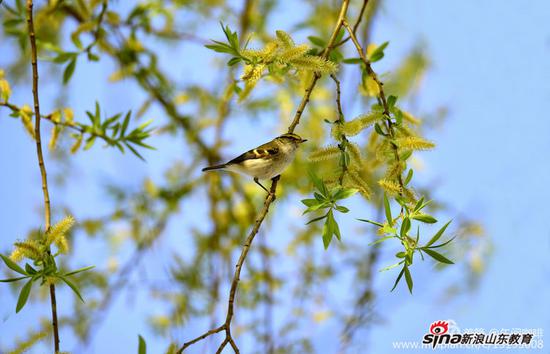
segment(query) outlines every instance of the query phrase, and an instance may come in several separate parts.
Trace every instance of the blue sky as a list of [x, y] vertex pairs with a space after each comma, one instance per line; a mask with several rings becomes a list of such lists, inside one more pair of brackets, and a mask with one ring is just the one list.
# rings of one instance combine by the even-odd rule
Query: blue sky
[[[374, 69], [383, 70], [419, 41], [425, 43], [432, 65], [418, 98], [419, 112], [443, 105], [450, 109], [445, 125], [429, 133], [438, 146], [433, 152], [422, 154], [426, 168], [414, 177], [423, 185], [436, 184], [434, 198], [450, 202], [454, 208], [448, 219], [464, 214], [481, 220], [494, 244], [494, 253], [478, 289], [448, 302], [441, 301], [438, 290], [463, 279], [454, 271], [434, 272], [430, 263], [420, 266], [414, 297], [403, 290], [389, 293], [394, 274], [380, 274], [374, 287], [380, 291], [375, 309], [383, 315], [383, 321], [371, 329], [350, 351], [376, 353], [391, 352], [391, 342], [402, 340], [419, 341], [432, 321], [453, 318], [461, 328], [535, 328], [550, 329], [550, 267], [547, 261], [550, 249], [548, 221], [549, 179], [550, 123], [547, 106], [550, 96], [550, 3], [543, 1], [515, 2], [487, 1], [386, 1], [374, 27], [373, 42], [391, 41], [384, 63]], [[110, 205], [97, 181], [118, 180], [137, 188], [146, 174], [158, 179], [165, 167], [185, 151], [182, 147], [167, 140], [157, 140], [157, 151], [147, 153], [148, 163], [98, 147], [74, 156], [75, 169], [66, 189], [51, 188], [54, 206], [66, 203], [80, 216], [98, 215], [97, 211]], [[0, 111], [0, 159], [6, 167], [0, 176], [0, 221], [3, 227], [0, 249], [7, 250], [15, 239], [22, 238], [30, 227], [41, 224], [42, 216], [37, 203], [41, 198], [34, 146], [18, 122], [7, 117], [5, 109]], [[132, 297], [120, 297], [87, 353], [101, 353], [110, 348], [129, 353], [135, 352], [137, 332], [146, 335], [150, 347], [157, 352], [166, 344], [150, 332], [141, 316], [151, 310], [139, 305], [148, 304], [147, 294], [138, 292]], [[128, 83], [111, 86], [95, 77], [106, 77], [114, 69], [110, 63], [79, 66], [71, 85], [70, 106], [91, 108], [96, 98], [109, 114], [137, 107], [142, 99]], [[17, 315], [12, 312], [16, 302], [6, 287], [0, 287], [2, 302], [0, 306], [0, 350], [10, 345], [14, 334], [32, 322], [36, 315], [48, 317], [50, 308], [45, 304], [34, 304]], [[166, 55], [167, 64], [177, 64], [176, 76], [194, 80], [201, 79], [204, 56], [213, 54], [195, 46], [196, 55], [183, 62]], [[105, 261], [109, 251], [104, 245], [80, 237], [75, 249], [83, 265]], [[328, 322], [311, 331], [319, 353], [331, 353], [337, 351], [336, 328]], [[43, 81], [42, 98], [43, 112], [53, 107], [51, 90], [57, 85]], [[27, 86], [14, 87], [14, 102], [30, 102], [31, 96]], [[298, 19], [299, 10], [291, 13], [289, 1], [282, 3], [280, 11], [288, 22]], [[251, 145], [265, 141], [272, 127], [262, 127], [262, 131], [246, 142]], [[63, 348], [72, 350], [74, 341], [68, 333], [62, 333]], [[72, 295], [62, 290], [60, 307], [68, 309]], [[47, 156], [51, 177], [62, 168]], [[228, 155], [245, 147], [237, 145], [228, 146]], [[170, 225], [169, 230], [182, 230], [186, 223]], [[285, 28], [284, 21], [271, 24], [272, 29]], [[182, 214], [191, 212], [190, 205], [182, 205]], [[240, 132], [233, 127], [228, 133], [229, 138]], [[188, 329], [200, 334], [202, 327]], [[112, 348], [115, 337], [120, 348]]]

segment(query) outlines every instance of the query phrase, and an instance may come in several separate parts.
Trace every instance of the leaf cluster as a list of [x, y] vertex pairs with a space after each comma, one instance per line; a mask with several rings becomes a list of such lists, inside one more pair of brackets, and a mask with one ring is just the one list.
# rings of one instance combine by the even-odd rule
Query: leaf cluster
[[325, 219], [322, 232], [322, 238], [325, 249], [327, 249], [332, 240], [333, 236], [336, 236], [338, 240], [341, 240], [341, 235], [339, 226], [334, 217], [334, 210], [335, 210], [341, 213], [348, 213], [349, 209], [338, 204], [339, 201], [346, 199], [357, 193], [358, 189], [340, 187], [340, 186], [330, 189], [326, 185], [323, 181], [311, 172], [310, 176], [317, 191], [318, 192], [314, 192], [314, 198], [308, 199], [303, 199], [301, 202], [308, 208], [302, 213], [305, 214], [321, 210], [328, 210], [322, 215], [314, 218], [308, 221], [307, 224], [320, 221]]
[[397, 252], [395, 256], [401, 260], [396, 263], [381, 270], [385, 271], [396, 267], [402, 265], [402, 268], [394, 283], [392, 290], [394, 290], [403, 276], [405, 275], [407, 286], [411, 294], [413, 289], [413, 280], [409, 267], [413, 264], [414, 256], [417, 252], [424, 261], [424, 253], [440, 263], [447, 264], [453, 264], [455, 263], [434, 249], [448, 245], [454, 238], [454, 237], [440, 244], [435, 244], [443, 235], [446, 229], [451, 222], [450, 220], [434, 234], [426, 244], [420, 246], [420, 227], [417, 226], [415, 238], [409, 234], [411, 230], [413, 221], [428, 224], [433, 224], [438, 221], [432, 216], [422, 211], [430, 203], [422, 198], [411, 208], [402, 198], [396, 197], [403, 211], [395, 218], [393, 217], [390, 202], [386, 194], [384, 197], [384, 207], [386, 219], [383, 223], [365, 219], [358, 220], [375, 225], [379, 228], [379, 232], [382, 236], [377, 240], [370, 244], [373, 245], [392, 239], [398, 239], [403, 247], [402, 251]]
[[[16, 312], [19, 312], [25, 305], [27, 301], [34, 283], [40, 280], [40, 285], [49, 284], [54, 282], [58, 279], [66, 283], [74, 292], [80, 300], [84, 301], [77, 286], [70, 280], [70, 276], [86, 271], [93, 268], [93, 266], [86, 267], [71, 271], [63, 271], [58, 269], [55, 258], [61, 253], [66, 253], [68, 250], [66, 235], [70, 230], [74, 224], [74, 220], [72, 216], [68, 216], [50, 228], [44, 235], [40, 235], [38, 239], [30, 239], [20, 242], [15, 242], [15, 249], [10, 257], [0, 255], [6, 266], [20, 275], [14, 278], [2, 279], [0, 282], [15, 282], [23, 280], [27, 280], [20, 291], [16, 307]], [[15, 263], [23, 258], [26, 258], [32, 261], [32, 265], [28, 262], [22, 267]], [[50, 250], [51, 245], [56, 245], [59, 251], [53, 255]]]

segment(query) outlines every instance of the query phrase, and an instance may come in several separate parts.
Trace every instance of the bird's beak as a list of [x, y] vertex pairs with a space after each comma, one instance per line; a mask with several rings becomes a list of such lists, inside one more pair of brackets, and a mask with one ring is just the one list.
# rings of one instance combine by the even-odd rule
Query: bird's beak
[[299, 142], [302, 143], [307, 142], [307, 139], [303, 139]]

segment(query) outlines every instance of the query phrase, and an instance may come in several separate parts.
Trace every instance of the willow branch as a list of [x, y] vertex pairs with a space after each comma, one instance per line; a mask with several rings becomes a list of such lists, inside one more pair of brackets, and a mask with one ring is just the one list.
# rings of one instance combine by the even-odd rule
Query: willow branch
[[[390, 112], [385, 93], [383, 88], [383, 84], [378, 77], [366, 55], [353, 30], [344, 18], [343, 25], [347, 30], [366, 69], [367, 73], [375, 82], [378, 88], [379, 92], [378, 96], [383, 108], [383, 114], [385, 119], [386, 125], [390, 139], [390, 143], [394, 153], [394, 157], [397, 163], [399, 163], [400, 159], [398, 151], [398, 146], [392, 141], [395, 137], [395, 133], [390, 116]], [[398, 176], [398, 181], [402, 192], [405, 187], [400, 173]]]
[[[41, 177], [43, 196], [44, 201], [45, 231], [48, 232], [51, 225], [51, 211], [46, 169], [43, 156], [40, 131], [40, 123], [41, 119], [40, 110], [38, 88], [38, 71], [37, 54], [36, 39], [33, 20], [33, 0], [27, 0], [26, 4], [27, 8], [27, 23], [31, 48], [32, 84], [32, 88], [35, 116], [35, 126], [34, 131], [38, 161]], [[57, 308], [54, 283], [49, 285], [52, 315], [52, 325], [54, 340], [54, 347], [55, 353], [59, 352], [59, 337], [57, 313]]]
[[[240, 352], [231, 334], [231, 323], [234, 313], [234, 304], [240, 278], [241, 271], [253, 241], [269, 211], [270, 206], [275, 199], [275, 195], [278, 182], [280, 176], [277, 176], [272, 179], [270, 190], [264, 201], [264, 205], [259, 215], [254, 224], [253, 228], [248, 235], [240, 255], [231, 284], [229, 296], [227, 313], [225, 322], [221, 326], [207, 332], [184, 344], [177, 352], [181, 353], [188, 347], [214, 334], [225, 331], [226, 336], [216, 353], [221, 353], [227, 344], [230, 344], [235, 353]], [[301, 101], [298, 107], [293, 120], [287, 131], [292, 133], [299, 123], [304, 110], [309, 102], [311, 94], [321, 74], [316, 72]], [[321, 55], [322, 58], [327, 58], [333, 49], [339, 31], [343, 25], [349, 4], [349, 0], [343, 0], [335, 27], [334, 28], [330, 40]]]

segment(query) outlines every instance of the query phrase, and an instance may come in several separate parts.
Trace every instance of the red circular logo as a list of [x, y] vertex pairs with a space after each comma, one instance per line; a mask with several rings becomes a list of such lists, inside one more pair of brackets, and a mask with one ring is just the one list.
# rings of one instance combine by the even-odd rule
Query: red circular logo
[[436, 321], [438, 322], [433, 322], [430, 327], [430, 333], [436, 335], [441, 335], [447, 333], [448, 329], [448, 322], [444, 321]]

